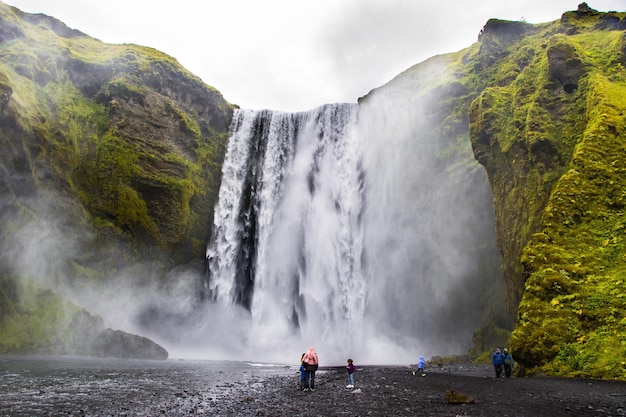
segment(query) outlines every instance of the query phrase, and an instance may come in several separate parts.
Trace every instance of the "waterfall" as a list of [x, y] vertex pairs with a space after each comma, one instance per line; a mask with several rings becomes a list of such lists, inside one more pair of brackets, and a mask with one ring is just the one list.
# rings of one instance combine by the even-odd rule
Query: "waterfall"
[[208, 274], [206, 285], [211, 302], [223, 309], [239, 309], [245, 323], [222, 323], [238, 330], [241, 344], [267, 360], [295, 362], [309, 345], [315, 345], [325, 363], [342, 364], [348, 356], [359, 357], [359, 363], [408, 363], [418, 355], [441, 355], [465, 352], [471, 345], [471, 337], [483, 313], [480, 303], [494, 277], [498, 277], [490, 192], [484, 172], [473, 159], [468, 145], [458, 156], [441, 157], [456, 139], [446, 140], [428, 118], [429, 103], [423, 102], [403, 107], [397, 101], [382, 96], [357, 104], [329, 104], [308, 112], [289, 113], [260, 110], [237, 110], [234, 115], [211, 239], [207, 248]]
[[309, 112], [292, 114], [266, 111], [239, 110], [235, 114], [223, 172], [223, 182], [215, 215], [213, 240], [207, 251], [209, 266], [208, 292], [214, 300], [226, 304], [234, 303], [248, 310], [254, 327], [259, 330], [254, 340], [282, 338], [308, 334], [324, 339], [334, 336], [337, 329], [342, 328], [344, 337], [356, 330], [355, 323], [363, 318], [365, 286], [361, 265], [362, 246], [363, 175], [356, 132], [356, 104], [333, 104]]

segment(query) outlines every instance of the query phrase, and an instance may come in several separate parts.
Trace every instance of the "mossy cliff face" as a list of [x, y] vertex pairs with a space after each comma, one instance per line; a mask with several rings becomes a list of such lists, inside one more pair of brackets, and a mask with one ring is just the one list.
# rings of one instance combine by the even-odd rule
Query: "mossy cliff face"
[[202, 256], [208, 236], [220, 178], [220, 170], [232, 109], [219, 93], [185, 70], [172, 58], [153, 49], [131, 45], [108, 45], [69, 28], [47, 16], [25, 14], [1, 4], [0, 107], [3, 111], [0, 137], [2, 149], [3, 182], [14, 196], [21, 196], [25, 181], [34, 188], [51, 185], [72, 197], [76, 197], [98, 231], [121, 237], [139, 248], [153, 247], [164, 250], [179, 261]]
[[[475, 44], [460, 52], [432, 58], [409, 69], [380, 90], [413, 90], [413, 101], [429, 95], [433, 99], [431, 119], [440, 127], [441, 141], [458, 138], [460, 146], [441, 142], [444, 153], [461, 152], [465, 140], [471, 141], [474, 157], [486, 169], [493, 192], [493, 205], [497, 244], [502, 257], [502, 273], [505, 283], [506, 312], [500, 311], [496, 293], [486, 296], [484, 325], [476, 331], [474, 341], [477, 352], [510, 343], [517, 361], [529, 372], [542, 371], [554, 374], [623, 377], [617, 357], [624, 357], [622, 304], [620, 238], [621, 223], [615, 219], [622, 213], [621, 194], [622, 179], [600, 176], [595, 182], [567, 180], [577, 157], [601, 160], [606, 155], [615, 175], [620, 176], [624, 136], [620, 94], [624, 77], [624, 31], [626, 21], [624, 13], [599, 13], [582, 5], [579, 11], [565, 13], [560, 21], [537, 25], [493, 19], [487, 22]], [[572, 205], [591, 204], [591, 195], [604, 204], [587, 206], [584, 212], [596, 213], [603, 218], [613, 213], [605, 225], [578, 215], [559, 222], [550, 221], [551, 232], [546, 234], [546, 219], [564, 211], [553, 207], [555, 199]], [[593, 139], [595, 146], [613, 144], [613, 156], [602, 150], [594, 156], [580, 148], [581, 143]], [[578, 240], [583, 229], [587, 238], [595, 238], [598, 250], [592, 261]], [[610, 332], [617, 332], [604, 348], [604, 359], [586, 357], [600, 350], [598, 345]], [[571, 286], [573, 269], [590, 281], [575, 288]], [[589, 330], [602, 323], [615, 323], [603, 327], [594, 344], [585, 345], [594, 333]], [[597, 257], [605, 255], [603, 269], [616, 268], [605, 277], [597, 269]], [[562, 364], [575, 348], [585, 350], [570, 365]], [[562, 299], [548, 293], [553, 279]], [[562, 186], [577, 196], [564, 200]], [[583, 187], [590, 187], [582, 199], [578, 194]], [[501, 276], [493, 274], [494, 287]], [[550, 280], [543, 278], [551, 270]], [[578, 300], [571, 305], [565, 299]], [[570, 283], [565, 290], [564, 280]]]
[[[121, 269], [143, 262], [163, 265], [152, 279], [163, 279], [165, 270], [177, 265], [203, 261], [218, 192], [226, 141], [233, 108], [219, 93], [183, 68], [173, 58], [153, 49], [134, 45], [108, 45], [81, 33], [48, 16], [25, 14], [0, 2], [0, 222], [2, 253], [0, 257], [0, 312], [0, 335], [14, 334], [11, 329], [22, 328], [26, 333], [14, 339], [8, 351], [58, 351], [57, 344], [38, 330], [39, 316], [48, 318], [47, 328], [72, 328], [73, 312], [66, 321], [56, 311], [82, 310], [58, 300], [48, 305], [64, 305], [63, 309], [36, 305], [47, 293], [46, 287], [99, 285]], [[46, 262], [29, 256], [30, 247], [45, 244]], [[149, 274], [129, 274], [127, 279], [146, 280]], [[7, 351], [8, 338], [1, 336], [0, 352]], [[36, 303], [25, 305], [26, 298]]]
[[487, 169], [493, 189], [498, 243], [502, 252], [511, 313], [517, 313], [517, 321], [510, 340], [513, 354], [528, 372], [540, 371], [564, 376], [588, 376], [626, 379], [623, 362], [626, 357], [626, 291], [625, 220], [626, 186], [626, 102], [625, 39], [626, 17], [624, 13], [599, 13], [582, 4], [577, 11], [565, 13], [560, 21], [553, 24], [535, 26], [515, 39], [503, 37], [488, 24], [482, 35], [479, 56], [498, 46], [492, 64], [498, 74], [473, 102], [470, 112], [470, 133], [476, 159]]

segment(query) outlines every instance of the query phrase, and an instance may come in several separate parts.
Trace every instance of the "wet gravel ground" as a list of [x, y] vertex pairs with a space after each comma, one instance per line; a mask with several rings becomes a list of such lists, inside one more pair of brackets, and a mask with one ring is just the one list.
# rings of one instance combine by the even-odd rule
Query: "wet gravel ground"
[[240, 362], [191, 361], [174, 360], [160, 361], [147, 361], [85, 358], [0, 356], [0, 416], [168, 416], [217, 415], [229, 412], [229, 404], [240, 402], [245, 396], [265, 392], [272, 377], [286, 378], [295, 371], [295, 367], [257, 365]]
[[[411, 367], [357, 366], [355, 389], [346, 389], [347, 377], [343, 368], [322, 368], [316, 374], [316, 388], [314, 392], [299, 391], [299, 375], [295, 366], [263, 366], [237, 362], [184, 361], [129, 361], [63, 358], [20, 358], [0, 356], [0, 416], [308, 416], [517, 416], [626, 416], [626, 382], [576, 379], [538, 378], [523, 378], [495, 379], [489, 366], [461, 363], [428, 370], [426, 376], [413, 375]], [[450, 392], [458, 394], [458, 399], [450, 396]], [[468, 403], [454, 403], [460, 399]]]
[[[356, 389], [346, 389], [347, 378], [343, 369], [332, 370], [322, 376], [315, 392], [300, 392], [288, 386], [282, 387], [279, 394], [258, 401], [255, 409], [241, 407], [239, 415], [342, 416], [485, 416], [510, 417], [533, 416], [543, 417], [560, 416], [626, 416], [626, 383], [617, 381], [545, 378], [503, 378], [495, 379], [490, 366], [463, 365], [429, 370], [426, 376], [413, 375], [410, 367], [358, 367], [355, 376]], [[283, 407], [281, 415], [275, 412]]]

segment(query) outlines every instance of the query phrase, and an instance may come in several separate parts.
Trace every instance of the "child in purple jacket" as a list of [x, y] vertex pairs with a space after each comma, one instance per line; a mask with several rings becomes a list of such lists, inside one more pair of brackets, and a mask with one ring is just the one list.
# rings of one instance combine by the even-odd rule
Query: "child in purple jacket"
[[347, 362], [348, 364], [346, 368], [348, 376], [348, 384], [345, 388], [354, 388], [354, 377], [355, 367], [352, 359], [348, 359]]

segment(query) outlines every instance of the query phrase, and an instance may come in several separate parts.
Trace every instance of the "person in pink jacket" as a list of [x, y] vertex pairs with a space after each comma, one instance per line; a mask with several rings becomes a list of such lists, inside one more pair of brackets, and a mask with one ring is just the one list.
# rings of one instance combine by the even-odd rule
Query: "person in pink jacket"
[[308, 351], [305, 355], [303, 359], [303, 363], [306, 371], [306, 378], [304, 391], [314, 391], [315, 387], [315, 373], [318, 368], [319, 362], [317, 354], [313, 346], [311, 346]]

